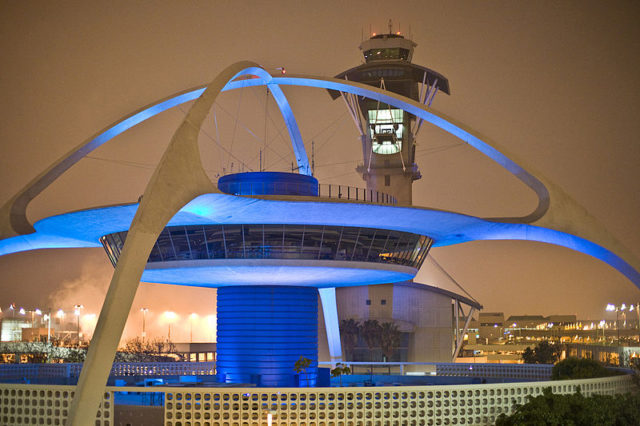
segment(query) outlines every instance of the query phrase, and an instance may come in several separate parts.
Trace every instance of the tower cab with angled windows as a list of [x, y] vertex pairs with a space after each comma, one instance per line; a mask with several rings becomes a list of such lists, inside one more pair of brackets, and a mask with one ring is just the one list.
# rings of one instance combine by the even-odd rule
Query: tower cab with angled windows
[[[395, 107], [378, 101], [330, 91], [332, 98], [343, 96], [359, 131], [363, 153], [363, 163], [356, 168], [365, 181], [368, 189], [386, 192], [397, 198], [399, 204], [412, 205], [412, 182], [422, 177], [415, 160], [416, 148], [416, 138], [422, 124], [415, 116]], [[449, 94], [449, 84], [447, 79], [439, 73], [411, 62], [416, 44], [398, 32], [393, 33], [390, 25], [388, 34], [374, 34], [359, 45], [366, 63], [338, 74], [336, 78], [354, 81], [397, 93], [429, 106], [438, 92]]]

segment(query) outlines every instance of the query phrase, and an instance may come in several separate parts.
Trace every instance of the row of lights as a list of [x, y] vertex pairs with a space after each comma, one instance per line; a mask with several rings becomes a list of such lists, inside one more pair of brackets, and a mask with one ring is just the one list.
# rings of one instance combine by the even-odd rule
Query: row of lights
[[622, 303], [622, 304], [618, 306], [613, 304], [607, 304], [605, 310], [609, 312], [619, 311], [623, 312], [627, 310], [629, 311], [627, 312], [633, 312], [635, 308], [636, 311], [640, 310], [640, 303], [635, 304], [629, 304], [628, 306], [624, 303]]
[[[168, 340], [171, 340], [171, 326], [179, 318], [178, 314], [172, 311], [163, 311], [162, 316], [166, 321], [168, 325]], [[80, 319], [81, 311], [85, 307], [79, 303], [73, 306], [73, 312], [77, 319], [77, 328], [78, 336], [81, 336], [80, 331]], [[139, 312], [142, 312], [142, 335], [143, 341], [146, 337], [146, 315], [150, 310], [147, 308], [141, 308]], [[193, 341], [193, 322], [199, 317], [197, 313], [192, 313], [189, 315], [190, 325], [190, 340]], [[66, 315], [66, 312], [62, 309], [58, 309], [54, 316], [62, 321]], [[35, 315], [42, 316], [42, 311], [37, 308], [32, 311], [32, 316]], [[44, 314], [43, 320], [48, 322], [50, 328], [50, 322], [51, 316], [48, 314]], [[21, 306], [18, 311], [19, 314], [24, 316], [28, 312]], [[15, 304], [12, 304], [8, 307], [10, 311], [15, 312], [16, 308]], [[93, 319], [97, 316], [94, 314], [88, 314], [83, 317], [86, 318]], [[209, 323], [214, 316], [210, 316]], [[0, 307], [0, 315], [3, 311]]]

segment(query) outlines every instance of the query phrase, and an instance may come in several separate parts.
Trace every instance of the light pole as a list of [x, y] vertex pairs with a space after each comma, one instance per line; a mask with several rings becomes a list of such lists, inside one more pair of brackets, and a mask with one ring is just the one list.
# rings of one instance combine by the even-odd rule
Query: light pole
[[621, 311], [625, 316], [625, 320], [626, 318], [626, 312], [627, 307], [625, 303], [623, 303], [619, 306], [617, 306], [613, 304], [607, 304], [605, 310], [611, 312], [615, 311], [616, 313], [616, 324], [617, 340], [617, 344], [619, 347], [620, 343], [619, 317]]
[[80, 310], [84, 308], [83, 305], [77, 304], [75, 305], [74, 306], [74, 315], [76, 316], [77, 322], [77, 331], [78, 347], [80, 344], [80, 340], [81, 336], [80, 329]]
[[196, 317], [197, 319], [197, 314], [195, 313], [191, 313], [190, 316], [190, 343], [194, 342], [193, 341], [193, 322]]
[[143, 343], [146, 337], [146, 313], [148, 312], [148, 308], [141, 308], [140, 310], [142, 313], [142, 339]]
[[[36, 308], [33, 312], [32, 310], [32, 329], [35, 328], [35, 315], [42, 316], [42, 312], [40, 309]], [[40, 341], [40, 335], [39, 333], [40, 327], [42, 324], [40, 319], [37, 333], [37, 340]]]
[[51, 343], [50, 342], [50, 338], [51, 322], [51, 314], [49, 310], [49, 313], [44, 315], [43, 319], [47, 321], [47, 344]]
[[169, 311], [165, 311], [163, 315], [164, 315], [167, 320], [168, 324], [168, 337], [167, 341], [170, 342], [171, 340], [171, 327], [172, 321], [176, 319], [177, 315], [175, 312]]

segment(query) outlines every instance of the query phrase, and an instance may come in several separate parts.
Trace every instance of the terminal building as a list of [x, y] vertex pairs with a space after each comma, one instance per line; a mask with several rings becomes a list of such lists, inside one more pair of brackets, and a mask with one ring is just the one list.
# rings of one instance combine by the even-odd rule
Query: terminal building
[[[478, 240], [523, 240], [553, 243], [584, 252], [611, 265], [639, 285], [638, 261], [620, 248], [615, 239], [592, 223], [571, 220], [579, 206], [544, 178], [533, 174], [495, 147], [429, 108], [437, 92], [450, 93], [448, 80], [439, 73], [411, 63], [415, 43], [391, 31], [362, 42], [365, 63], [330, 78], [270, 74], [253, 62], [239, 62], [224, 69], [208, 86], [177, 94], [129, 115], [83, 143], [36, 178], [0, 209], [0, 255], [35, 249], [71, 247], [103, 247], [116, 268], [84, 364], [70, 412], [71, 424], [84, 424], [94, 417], [139, 281], [217, 288], [217, 370], [220, 382], [285, 388], [299, 383], [292, 369], [296, 361], [307, 359], [305, 384], [315, 384], [319, 360], [332, 363], [365, 357], [357, 344], [346, 354], [344, 324], [388, 323], [401, 333], [396, 356], [409, 361], [451, 361], [457, 355], [473, 313], [482, 306], [467, 297], [412, 281], [432, 248]], [[46, 218], [31, 226], [25, 216], [26, 207], [36, 195], [85, 155], [131, 127], [167, 109], [194, 101], [159, 163], [142, 197], [135, 203], [72, 212]], [[412, 205], [412, 183], [421, 177], [415, 158], [415, 139], [422, 125], [429, 123], [449, 132], [501, 165], [536, 193], [539, 202], [534, 212], [522, 218], [484, 218]], [[198, 131], [220, 92], [250, 86], [267, 86], [282, 113], [290, 137], [298, 173], [265, 171], [227, 175], [214, 184], [204, 172], [198, 148]], [[312, 173], [300, 130], [281, 86], [305, 86], [328, 90], [331, 96], [343, 99], [359, 133], [364, 160], [357, 169], [367, 188], [322, 192]], [[368, 347], [370, 361], [377, 348]]]
[[[482, 308], [475, 300], [428, 285], [410, 281], [371, 286], [343, 287], [336, 290], [338, 313], [340, 321], [352, 319], [362, 323], [368, 320], [394, 323], [402, 334], [402, 345], [393, 361], [423, 362], [449, 362], [456, 358], [456, 321], [462, 305], [468, 307], [467, 313]], [[392, 196], [398, 205], [411, 206], [413, 198], [412, 183], [422, 177], [415, 159], [416, 138], [423, 122], [414, 115], [383, 102], [330, 90], [330, 95], [335, 99], [342, 97], [355, 124], [360, 138], [363, 160], [356, 170], [365, 182], [367, 190], [383, 192]], [[448, 79], [441, 74], [428, 68], [412, 63], [416, 43], [390, 30], [388, 34], [377, 34], [360, 44], [365, 63], [337, 74], [336, 78], [357, 82], [396, 93], [430, 107], [438, 92], [450, 95]], [[360, 338], [360, 350], [344, 356], [346, 361], [384, 360], [381, 350], [371, 355]]]

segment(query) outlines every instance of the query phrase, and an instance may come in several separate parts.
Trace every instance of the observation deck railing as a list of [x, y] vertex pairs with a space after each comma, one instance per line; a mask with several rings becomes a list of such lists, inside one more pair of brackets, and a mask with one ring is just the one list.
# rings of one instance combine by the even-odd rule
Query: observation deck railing
[[[231, 193], [237, 195], [247, 195], [245, 196], [272, 194], [291, 195], [315, 193], [314, 188], [310, 188], [310, 183], [284, 182], [241, 182], [229, 184], [225, 189]], [[368, 202], [379, 204], [396, 205], [398, 200], [391, 195], [378, 191], [344, 185], [328, 184], [318, 184], [317, 191], [318, 197]]]
[[397, 205], [397, 199], [391, 195], [378, 191], [370, 190], [363, 188], [354, 187], [342, 185], [326, 184], [319, 184], [319, 197], [344, 199], [358, 201], [370, 202], [380, 204]]

